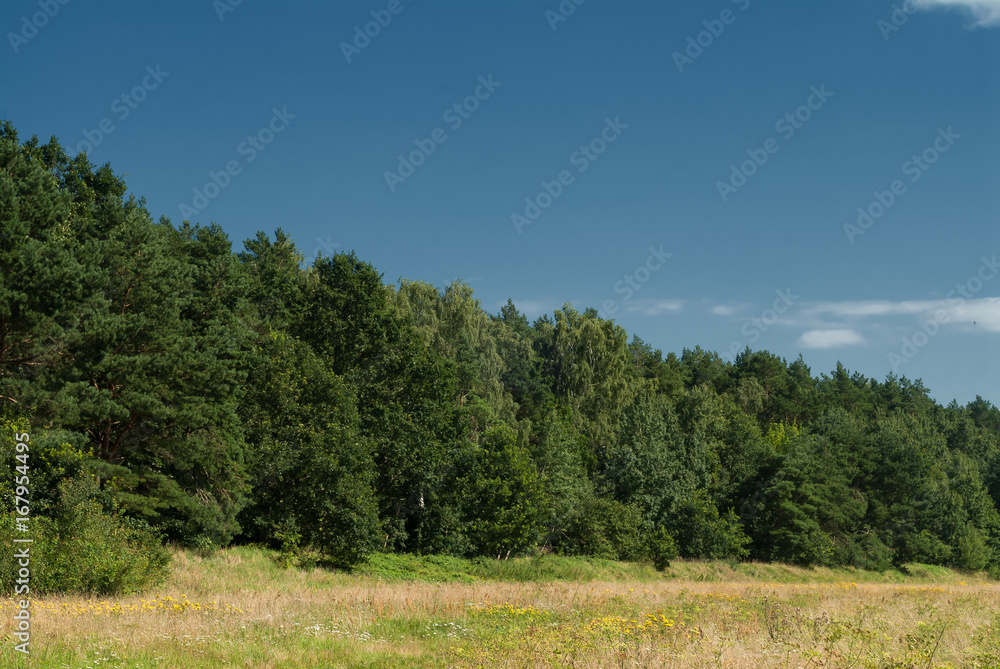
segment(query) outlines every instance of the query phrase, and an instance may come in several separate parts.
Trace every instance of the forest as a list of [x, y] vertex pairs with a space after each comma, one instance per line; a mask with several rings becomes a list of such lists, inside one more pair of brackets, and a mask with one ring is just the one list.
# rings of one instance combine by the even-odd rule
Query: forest
[[436, 554], [501, 559], [545, 552], [667, 564], [675, 558], [767, 561], [883, 570], [912, 562], [1000, 573], [1000, 410], [981, 396], [964, 406], [934, 402], [922, 382], [890, 374], [882, 381], [843, 367], [815, 375], [802, 357], [789, 362], [764, 350], [743, 350], [731, 363], [700, 347], [664, 354], [591, 309], [561, 308], [532, 322], [510, 301], [495, 314], [484, 308], [469, 286], [458, 281], [442, 289], [416, 279], [387, 284], [380, 271], [351, 252], [319, 257], [309, 265], [285, 231], [260, 232], [237, 248], [221, 227], [153, 217], [109, 165], [94, 166], [83, 153], [71, 158], [57, 141], [21, 140], [11, 123], [2, 124], [0, 140], [0, 536], [15, 531], [15, 433], [29, 432], [32, 527], [66, 551], [61, 574], [72, 572], [73, 541], [96, 537], [92, 550], [143, 555], [164, 544], [203, 548], [254, 543], [295, 555], [312, 551], [334, 567], [349, 568], [374, 553]]

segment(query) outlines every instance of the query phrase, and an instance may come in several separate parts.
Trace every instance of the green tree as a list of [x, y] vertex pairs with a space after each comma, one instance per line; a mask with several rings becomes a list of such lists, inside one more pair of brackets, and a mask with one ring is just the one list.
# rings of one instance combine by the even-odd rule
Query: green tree
[[681, 557], [709, 559], [742, 559], [750, 553], [746, 547], [750, 540], [746, 535], [736, 515], [732, 510], [722, 515], [704, 490], [696, 490], [689, 499], [677, 504], [674, 518], [670, 524]]
[[542, 531], [547, 509], [544, 491], [536, 468], [526, 450], [518, 445], [516, 435], [508, 428], [499, 426], [489, 431], [480, 449], [474, 452], [469, 463], [462, 469], [465, 473], [457, 483], [463, 503], [466, 531], [475, 554], [500, 558], [515, 556], [536, 545]]
[[411, 324], [397, 314], [389, 303], [389, 294], [378, 271], [352, 254], [337, 254], [317, 261], [307, 276], [302, 308], [290, 332], [311, 346], [327, 367], [354, 389], [361, 432], [371, 439], [376, 470], [375, 488], [384, 532], [383, 549], [424, 550], [435, 546], [442, 518], [452, 518], [455, 511], [441, 508], [451, 496], [445, 486], [467, 444], [463, 437], [470, 432], [470, 416], [456, 405], [457, 387], [454, 365], [424, 345]]
[[867, 499], [851, 486], [852, 474], [843, 450], [823, 436], [799, 435], [790, 440], [780, 467], [768, 484], [768, 512], [758, 530], [767, 532], [771, 559], [807, 564], [832, 564], [837, 561], [836, 546], [847, 542], [867, 511]]
[[238, 254], [247, 278], [247, 297], [256, 310], [259, 334], [263, 335], [270, 329], [288, 329], [302, 317], [303, 302], [306, 274], [300, 266], [304, 258], [292, 241], [280, 227], [275, 233], [273, 243], [264, 231], [258, 232], [255, 238], [244, 240], [244, 251]]
[[[116, 476], [116, 497], [130, 513], [166, 528], [174, 539], [191, 540], [199, 536], [222, 544], [237, 530], [235, 518], [244, 501], [241, 428], [234, 412], [244, 376], [239, 362], [252, 334], [243, 323], [240, 275], [226, 237], [218, 227], [174, 229], [166, 219], [154, 225], [142, 202], [126, 195], [125, 183], [106, 166], [95, 170], [83, 155], [70, 160], [54, 140], [41, 148], [34, 139], [17, 149], [15, 133], [5, 125], [3, 158], [19, 176], [6, 186], [13, 196], [13, 206], [0, 215], [0, 225], [15, 243], [5, 247], [0, 332], [0, 390], [9, 403], [31, 408], [34, 423], [85, 434], [102, 484]], [[49, 277], [52, 286], [35, 285]]]
[[[487, 408], [486, 415], [512, 424], [517, 406], [502, 382], [506, 372], [506, 364], [498, 349], [498, 323], [484, 311], [468, 285], [457, 281], [451, 284], [442, 293], [428, 283], [402, 280], [397, 291], [389, 286], [389, 301], [399, 315], [413, 323], [424, 344], [445, 358], [456, 363], [459, 384], [458, 399], [460, 404], [481, 402]], [[481, 423], [476, 430], [477, 435], [489, 426]]]
[[325, 368], [308, 346], [281, 333], [273, 333], [262, 341], [255, 352], [241, 413], [246, 425], [252, 502], [241, 515], [249, 539], [293, 547], [297, 544], [319, 550], [338, 566], [351, 566], [376, 549], [380, 533], [378, 510], [373, 485], [375, 473], [370, 444], [359, 432], [352, 390]]
[[708, 482], [707, 461], [701, 443], [685, 437], [675, 412], [665, 398], [643, 393], [636, 397], [624, 412], [620, 428], [621, 440], [609, 449], [604, 476], [615, 499], [624, 504], [636, 504], [642, 511], [645, 523], [650, 528], [661, 524], [672, 530], [679, 513], [681, 504], [692, 497], [697, 489], [705, 487]]

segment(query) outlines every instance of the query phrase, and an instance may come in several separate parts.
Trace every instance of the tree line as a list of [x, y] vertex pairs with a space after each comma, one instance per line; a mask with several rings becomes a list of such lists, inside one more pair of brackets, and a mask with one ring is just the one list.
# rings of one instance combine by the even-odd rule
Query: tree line
[[65, 519], [68, 492], [126, 527], [196, 548], [252, 541], [291, 551], [316, 550], [334, 565], [348, 567], [375, 551], [505, 558], [543, 551], [618, 559], [746, 559], [881, 569], [914, 562], [978, 569], [1000, 569], [1000, 410], [980, 397], [965, 406], [936, 404], [920, 381], [889, 375], [882, 382], [842, 367], [815, 377], [805, 362], [747, 349], [730, 362], [698, 347], [664, 355], [592, 309], [563, 308], [530, 322], [511, 301], [491, 314], [461, 281], [442, 289], [418, 280], [387, 285], [376, 268], [349, 252], [318, 258], [309, 265], [285, 232], [259, 233], [237, 250], [220, 226], [155, 220], [109, 166], [92, 166], [84, 153], [70, 158], [55, 139], [21, 141], [9, 122], [0, 131], [0, 417], [6, 426], [0, 442], [0, 505], [12, 515], [13, 425], [32, 432], [33, 513]]

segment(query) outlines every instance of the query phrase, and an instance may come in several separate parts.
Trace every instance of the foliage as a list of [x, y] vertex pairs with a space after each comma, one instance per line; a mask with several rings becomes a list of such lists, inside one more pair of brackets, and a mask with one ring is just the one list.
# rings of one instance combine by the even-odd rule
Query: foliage
[[654, 530], [650, 536], [650, 544], [649, 551], [652, 557], [654, 565], [658, 571], [662, 571], [670, 566], [670, 561], [674, 559], [678, 556], [678, 549], [675, 541], [665, 526], [661, 525]]
[[464, 475], [456, 481], [463, 502], [465, 530], [471, 542], [471, 549], [475, 554], [497, 558], [517, 556], [537, 543], [545, 513], [545, 497], [535, 466], [525, 450], [517, 444], [516, 437], [509, 428], [497, 427], [488, 432], [481, 448], [471, 454], [469, 463], [463, 469]]
[[[29, 533], [18, 532], [14, 513], [0, 515], [0, 535], [5, 545], [22, 546], [11, 542], [15, 538], [30, 537], [30, 587], [33, 594], [72, 593], [105, 595], [137, 593], [159, 584], [167, 575], [170, 556], [159, 535], [143, 523], [117, 514], [108, 515], [97, 500], [98, 490], [94, 479], [84, 478], [65, 481], [60, 487], [60, 498], [50, 517], [31, 518], [28, 522]], [[12, 549], [0, 556], [0, 590], [9, 594], [14, 593], [19, 565]]]
[[254, 496], [253, 504], [243, 511], [242, 518], [249, 539], [277, 544], [294, 553], [300, 547], [317, 549], [336, 565], [350, 566], [375, 549], [379, 528], [377, 508], [373, 487], [374, 471], [370, 445], [359, 433], [352, 394], [342, 381], [326, 369], [308, 347], [277, 332], [266, 337], [259, 346], [243, 411], [247, 431], [249, 468]]
[[[665, 354], [592, 310], [568, 304], [531, 322], [510, 299], [493, 314], [461, 280], [442, 288], [407, 278], [388, 286], [377, 268], [350, 252], [318, 257], [310, 267], [286, 232], [258, 233], [235, 252], [219, 225], [155, 219], [109, 165], [94, 166], [82, 154], [71, 159], [56, 141], [20, 140], [11, 123], [2, 123], [0, 138], [0, 510], [11, 511], [14, 429], [31, 432], [31, 513], [57, 547], [66, 547], [65, 523], [78, 524], [92, 547], [120, 533], [137, 547], [154, 534], [208, 551], [235, 542], [261, 542], [283, 551], [285, 561], [357, 568], [374, 554], [508, 557], [543, 552], [617, 559], [752, 559], [885, 570], [913, 562], [997, 573], [1000, 564], [1000, 409], [980, 397], [964, 406], [936, 404], [921, 381], [889, 374], [883, 382], [838, 366], [816, 378], [801, 356], [793, 361], [747, 348], [730, 363], [699, 346]], [[67, 482], [92, 481], [85, 503], [66, 507]], [[59, 587], [83, 588], [64, 564]]]

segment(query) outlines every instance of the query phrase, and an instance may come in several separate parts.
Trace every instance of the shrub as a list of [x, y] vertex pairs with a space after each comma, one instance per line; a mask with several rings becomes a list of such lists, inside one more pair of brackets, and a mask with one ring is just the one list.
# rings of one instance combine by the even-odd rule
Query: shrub
[[[135, 593], [163, 581], [168, 573], [170, 555], [158, 536], [144, 522], [118, 515], [108, 515], [94, 498], [98, 491], [97, 483], [91, 477], [65, 481], [59, 488], [59, 502], [55, 505], [53, 518], [33, 517], [28, 521], [28, 533], [18, 532], [14, 514], [0, 515], [0, 537], [5, 545], [11, 545], [15, 537], [32, 539], [30, 546], [30, 586], [32, 594], [75, 593], [105, 595]], [[0, 554], [0, 590], [8, 594], [13, 593], [20, 566], [11, 549]]]
[[896, 558], [897, 563], [916, 563], [936, 565], [946, 564], [952, 556], [952, 548], [930, 532], [925, 529], [918, 533], [912, 532], [906, 533], [903, 537], [901, 550], [897, 551]]
[[993, 555], [982, 532], [969, 522], [959, 533], [957, 539], [957, 553], [954, 557], [955, 566], [972, 571], [978, 571], [984, 569], [990, 562]]
[[873, 533], [866, 533], [854, 537], [845, 542], [836, 559], [837, 564], [842, 564], [865, 570], [883, 572], [892, 568], [893, 553], [891, 549], [887, 546]]
[[652, 557], [655, 568], [661, 572], [670, 566], [670, 561], [676, 558], [678, 554], [678, 549], [675, 540], [664, 526], [660, 525], [652, 534], [650, 540], [650, 553]]
[[559, 546], [564, 552], [614, 560], [632, 560], [645, 557], [646, 553], [643, 544], [643, 523], [641, 511], [636, 505], [626, 505], [617, 500], [600, 498], [595, 495], [590, 495], [582, 500], [580, 508], [565, 533]]
[[735, 513], [731, 510], [724, 515], [720, 515], [718, 508], [707, 496], [704, 490], [696, 490], [690, 498], [679, 505], [671, 524], [682, 558], [721, 559], [742, 559], [750, 553], [746, 547], [750, 540], [746, 535]]

